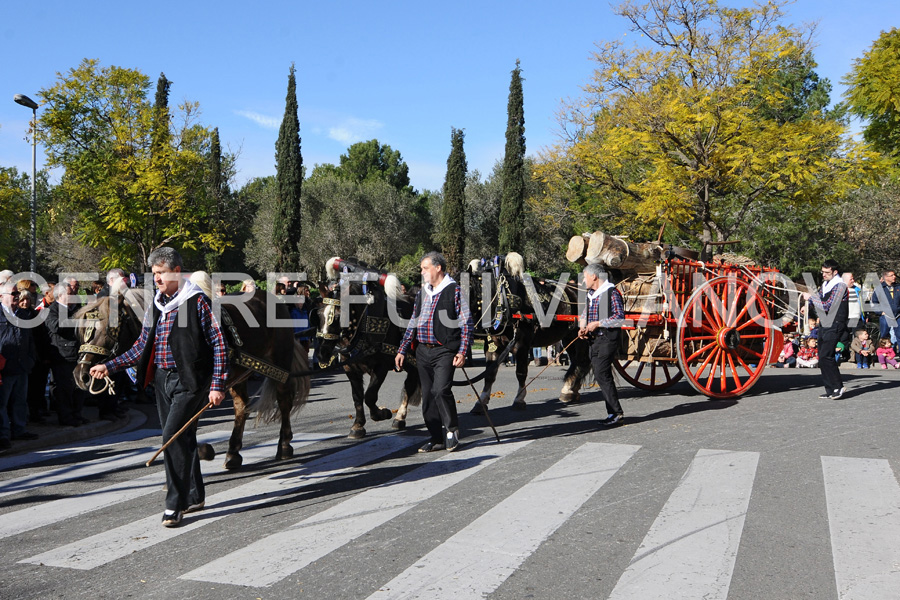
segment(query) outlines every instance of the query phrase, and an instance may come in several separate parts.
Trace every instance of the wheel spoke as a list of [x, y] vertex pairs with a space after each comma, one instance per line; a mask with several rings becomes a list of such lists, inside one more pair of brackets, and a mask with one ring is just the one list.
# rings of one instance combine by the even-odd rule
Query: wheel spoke
[[715, 340], [717, 336], [713, 335], [709, 335], [711, 336], [697, 336], [685, 337], [683, 341], [692, 341], [711, 340]]
[[690, 363], [697, 359], [697, 357], [705, 352], [709, 349], [716, 346], [715, 341], [702, 347], [687, 358], [687, 362]]

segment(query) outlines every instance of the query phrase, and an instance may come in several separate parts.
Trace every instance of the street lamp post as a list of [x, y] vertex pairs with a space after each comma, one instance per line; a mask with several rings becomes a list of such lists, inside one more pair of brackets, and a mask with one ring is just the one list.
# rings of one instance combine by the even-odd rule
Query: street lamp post
[[31, 222], [30, 226], [31, 236], [30, 259], [30, 268], [31, 272], [36, 272], [36, 217], [37, 213], [36, 190], [36, 137], [37, 121], [36, 112], [39, 105], [27, 96], [21, 94], [17, 94], [13, 97], [15, 102], [33, 110], [32, 132], [32, 138], [33, 140], [31, 188], [32, 195], [31, 200]]

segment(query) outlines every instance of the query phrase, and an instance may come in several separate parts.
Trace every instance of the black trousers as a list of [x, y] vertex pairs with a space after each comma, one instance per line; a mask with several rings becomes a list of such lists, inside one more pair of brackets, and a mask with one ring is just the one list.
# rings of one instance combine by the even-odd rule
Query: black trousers
[[[166, 510], [183, 511], [189, 506], [205, 500], [205, 491], [197, 448], [197, 424], [195, 423], [176, 439], [164, 452], [164, 461], [167, 483]], [[208, 387], [195, 394], [190, 392], [183, 384], [177, 372], [158, 368], [154, 378], [154, 383], [159, 416], [162, 429], [162, 439], [164, 444], [187, 423], [208, 401], [209, 389]]]
[[619, 330], [598, 329], [590, 349], [591, 363], [595, 379], [603, 394], [607, 409], [609, 414], [624, 414], [619, 401], [616, 387], [612, 374], [612, 362], [615, 358], [618, 347]]
[[824, 329], [820, 326], [818, 336], [818, 356], [819, 360], [818, 365], [821, 372], [826, 394], [830, 394], [843, 388], [839, 367], [835, 357], [836, 344], [841, 341], [844, 336], [844, 331], [830, 328]]
[[423, 419], [433, 442], [444, 444], [445, 431], [458, 431], [458, 416], [455, 399], [452, 392], [452, 384], [454, 369], [452, 362], [456, 352], [444, 346], [429, 348], [423, 344], [419, 344], [416, 351], [416, 359], [421, 385]]

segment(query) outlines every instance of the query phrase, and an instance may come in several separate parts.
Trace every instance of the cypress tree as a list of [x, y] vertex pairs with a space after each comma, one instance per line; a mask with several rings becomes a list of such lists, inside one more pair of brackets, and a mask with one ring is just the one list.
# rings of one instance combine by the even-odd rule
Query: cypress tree
[[513, 70], [509, 90], [505, 154], [502, 172], [502, 191], [500, 213], [499, 249], [502, 254], [512, 251], [521, 252], [521, 245], [524, 228], [524, 204], [526, 191], [525, 170], [525, 133], [522, 82], [520, 62], [517, 58], [515, 70]]
[[273, 224], [273, 242], [278, 254], [277, 269], [281, 271], [290, 271], [297, 270], [299, 266], [299, 249], [301, 234], [301, 211], [302, 157], [300, 147], [298, 108], [296, 93], [295, 68], [293, 64], [290, 69], [285, 111], [276, 145], [276, 212]]
[[443, 191], [443, 201], [441, 217], [441, 240], [442, 250], [447, 260], [448, 268], [452, 271], [460, 268], [464, 256], [465, 230], [465, 195], [467, 166], [464, 148], [464, 131], [451, 127], [451, 150], [447, 163], [447, 171]]
[[171, 83], [161, 71], [157, 84], [153, 114], [153, 118], [151, 132], [151, 155], [155, 157], [159, 157], [163, 148], [168, 144], [170, 140], [168, 99]]

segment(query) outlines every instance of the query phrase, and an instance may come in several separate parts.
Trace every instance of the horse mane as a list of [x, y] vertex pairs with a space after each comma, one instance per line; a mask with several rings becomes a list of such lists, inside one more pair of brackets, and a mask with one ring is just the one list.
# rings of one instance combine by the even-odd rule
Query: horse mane
[[514, 252], [510, 252], [506, 255], [505, 262], [505, 267], [512, 277], [521, 278], [524, 274], [525, 270], [524, 265], [524, 258], [518, 253]]
[[338, 271], [336, 265], [337, 262], [341, 260], [339, 257], [331, 257], [326, 263], [325, 267], [327, 276], [329, 280], [334, 280], [338, 279]]
[[209, 274], [204, 271], [195, 271], [189, 276], [189, 281], [197, 285], [207, 297], [212, 298], [212, 280]]

